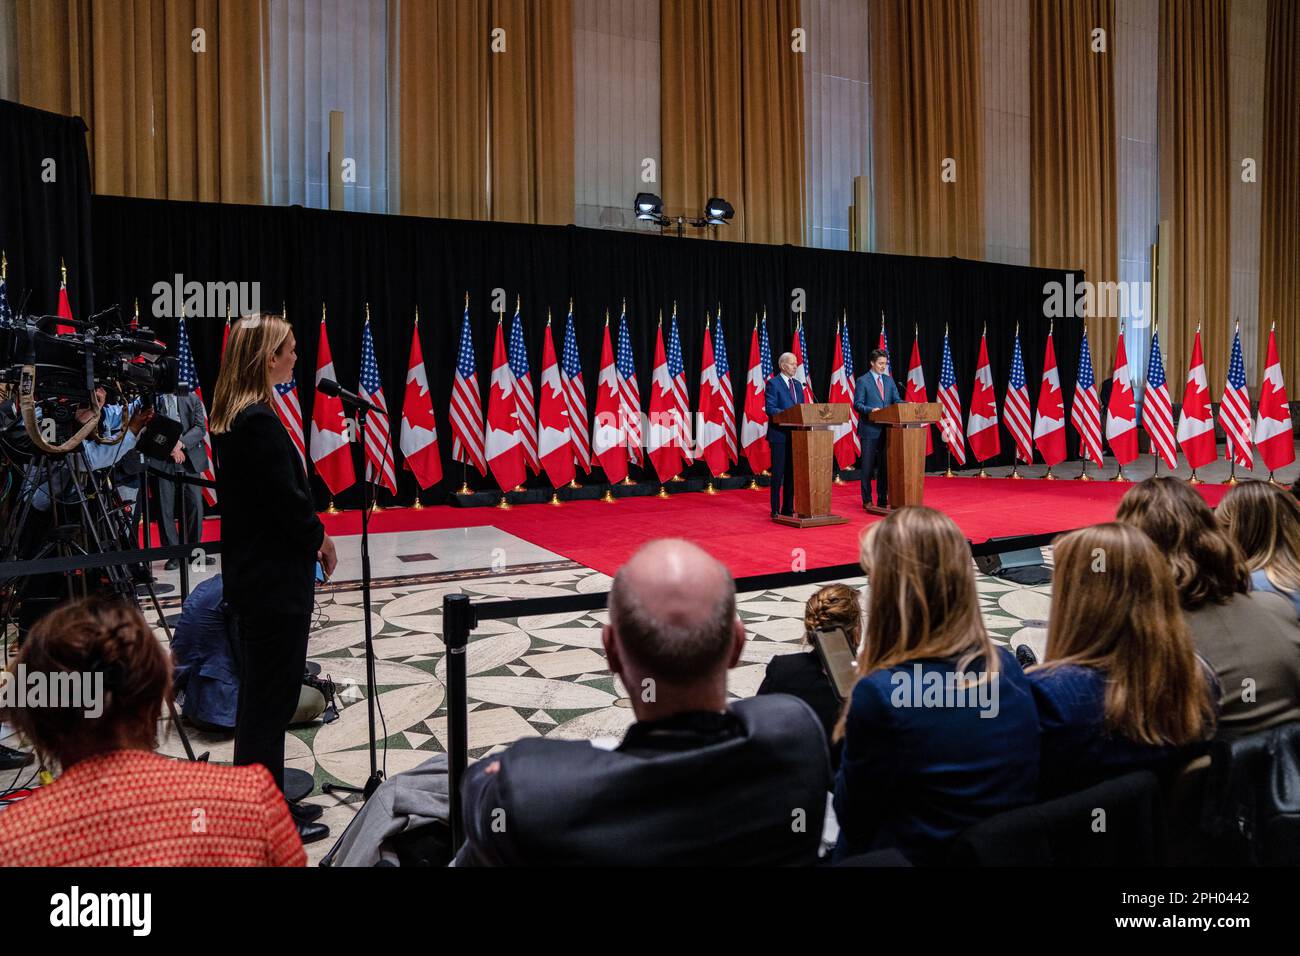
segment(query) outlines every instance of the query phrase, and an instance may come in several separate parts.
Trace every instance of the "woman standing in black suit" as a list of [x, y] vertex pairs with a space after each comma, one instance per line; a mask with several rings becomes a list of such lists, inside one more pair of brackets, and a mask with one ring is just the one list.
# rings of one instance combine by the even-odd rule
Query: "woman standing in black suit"
[[[318, 560], [326, 577], [333, 573], [337, 558], [334, 544], [317, 516], [305, 468], [296, 447], [272, 407], [274, 386], [291, 380], [296, 362], [296, 344], [290, 325], [279, 315], [256, 314], [240, 318], [232, 327], [216, 385], [210, 425], [217, 462], [217, 489], [222, 508], [223, 583], [225, 600], [236, 614], [239, 626], [240, 676], [234, 754], [235, 765], [261, 763], [284, 791], [284, 737], [297, 705], [306, 659], [307, 640], [314, 603], [315, 565]], [[304, 844], [329, 836], [328, 828], [314, 821], [320, 809], [290, 804]]]

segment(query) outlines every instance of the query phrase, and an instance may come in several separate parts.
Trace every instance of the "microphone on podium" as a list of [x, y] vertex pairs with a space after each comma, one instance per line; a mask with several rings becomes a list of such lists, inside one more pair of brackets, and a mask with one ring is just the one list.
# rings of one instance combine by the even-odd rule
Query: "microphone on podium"
[[356, 408], [363, 408], [368, 411], [374, 410], [376, 406], [361, 396], [342, 387], [334, 380], [327, 378], [322, 378], [317, 384], [317, 388], [327, 395], [339, 398], [345, 406]]

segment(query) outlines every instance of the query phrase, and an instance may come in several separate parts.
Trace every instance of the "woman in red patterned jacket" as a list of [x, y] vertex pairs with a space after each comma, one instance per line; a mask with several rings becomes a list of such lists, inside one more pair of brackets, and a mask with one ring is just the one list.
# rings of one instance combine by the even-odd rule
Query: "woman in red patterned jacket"
[[94, 598], [60, 607], [35, 625], [5, 680], [9, 685], [0, 696], [1, 713], [35, 748], [48, 767], [59, 766], [60, 778], [0, 813], [0, 866], [303, 866], [306, 855], [285, 802], [267, 770], [260, 766], [232, 767], [174, 760], [155, 754], [157, 720], [171, 684], [168, 657], [138, 610], [119, 600]]

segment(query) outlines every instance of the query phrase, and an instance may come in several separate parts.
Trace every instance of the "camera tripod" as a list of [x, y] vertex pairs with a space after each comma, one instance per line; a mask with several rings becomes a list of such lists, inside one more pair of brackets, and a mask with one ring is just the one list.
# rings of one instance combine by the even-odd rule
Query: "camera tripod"
[[[94, 471], [82, 446], [62, 456], [34, 455], [26, 468], [7, 533], [2, 562], [60, 557], [72, 558], [135, 550], [125, 505], [111, 479], [111, 468]], [[101, 568], [107, 580], [107, 590], [140, 607], [139, 588], [144, 587], [170, 643], [173, 633], [165, 616], [147, 564], [130, 565], [118, 562]], [[207, 752], [197, 757], [176, 709], [174, 698], [169, 694], [166, 699], [169, 715], [189, 760], [207, 760]], [[36, 505], [39, 499], [46, 503], [53, 525], [35, 554], [26, 554], [44, 522], [32, 513], [46, 510]], [[25, 587], [29, 587], [36, 578], [0, 582], [11, 586], [9, 607], [5, 608], [5, 623], [13, 619], [13, 604]], [[79, 595], [70, 571], [66, 573], [66, 597], [71, 600], [84, 596], [90, 587], [83, 576]], [[136, 506], [148, 506], [142, 500]]]

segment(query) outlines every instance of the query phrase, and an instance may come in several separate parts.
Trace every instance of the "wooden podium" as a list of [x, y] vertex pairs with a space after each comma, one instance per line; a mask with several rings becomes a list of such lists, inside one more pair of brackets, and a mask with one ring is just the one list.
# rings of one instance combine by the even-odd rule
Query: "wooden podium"
[[[871, 422], [887, 426], [887, 446], [886, 450], [890, 508], [922, 504], [923, 498], [925, 447], [925, 428], [941, 419], [941, 406], [937, 403], [898, 403], [871, 412]], [[872, 513], [885, 514], [887, 509], [867, 508]]]
[[775, 520], [779, 523], [802, 528], [846, 523], [848, 519], [831, 513], [831, 495], [834, 439], [832, 429], [849, 421], [850, 406], [846, 403], [797, 404], [776, 416], [772, 421], [789, 428], [792, 445], [795, 495], [793, 516], [778, 515]]

